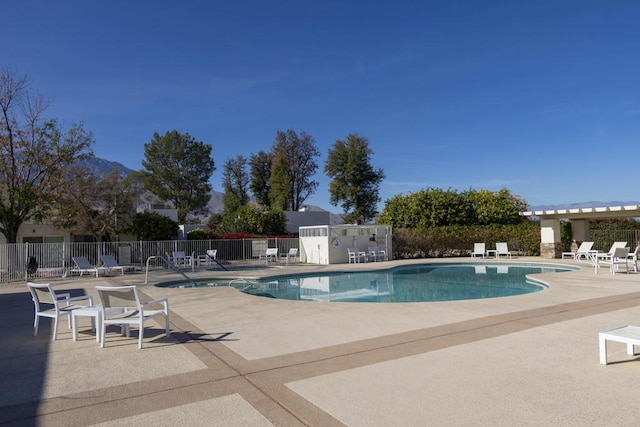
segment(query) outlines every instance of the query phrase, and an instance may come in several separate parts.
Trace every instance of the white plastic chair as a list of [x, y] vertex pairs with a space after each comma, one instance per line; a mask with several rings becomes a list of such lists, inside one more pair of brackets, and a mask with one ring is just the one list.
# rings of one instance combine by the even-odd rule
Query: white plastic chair
[[88, 295], [85, 296], [71, 297], [69, 293], [55, 293], [51, 284], [39, 284], [28, 282], [27, 285], [32, 297], [35, 309], [34, 326], [34, 336], [38, 335], [39, 321], [40, 317], [47, 317], [52, 319], [53, 327], [52, 340], [56, 340], [59, 320], [63, 316], [67, 316], [69, 320], [69, 327], [71, 322], [70, 315], [72, 310], [84, 307], [86, 306], [71, 304], [74, 301], [78, 301], [87, 300], [90, 306], [93, 302], [92, 297]]
[[368, 253], [370, 257], [373, 261], [384, 260], [382, 261], [386, 260], [386, 251], [381, 249], [380, 250], [378, 246], [371, 246], [373, 247], [368, 247]]
[[284, 254], [281, 255], [281, 257], [286, 259], [286, 264], [288, 264], [289, 260], [293, 259], [298, 257], [298, 248], [290, 248], [288, 253]]
[[627, 257], [628, 261], [632, 264], [634, 268], [634, 272], [638, 273], [638, 264], [637, 266], [638, 255], [640, 251], [640, 245], [639, 245], [635, 248], [634, 252], [630, 252]]
[[471, 256], [474, 257], [478, 256], [482, 256], [482, 258], [485, 258], [486, 254], [485, 245], [485, 243], [474, 243], [474, 247]]
[[270, 261], [277, 262], [278, 254], [278, 249], [276, 248], [267, 248], [265, 253], [264, 255], [267, 265]]
[[348, 262], [351, 263], [357, 263], [361, 260], [366, 263], [366, 253], [363, 251], [361, 251], [356, 248], [347, 248], [348, 254]]
[[175, 251], [173, 252], [172, 261], [175, 267], [188, 267], [192, 266], [193, 260], [191, 256], [186, 255], [184, 251]]
[[506, 257], [511, 258], [512, 255], [508, 248], [507, 242], [499, 242], [497, 243], [496, 244], [496, 258], [498, 258], [503, 255], [508, 256]]
[[[102, 317], [102, 325], [100, 334], [101, 340], [101, 347], [104, 347], [106, 339], [106, 325], [117, 325], [124, 326], [127, 336], [129, 336], [129, 325], [139, 326], [139, 339], [138, 348], [143, 348], [144, 322], [156, 316], [161, 315], [165, 315], [165, 336], [170, 337], [168, 299], [166, 297], [147, 302], [141, 302], [136, 286], [104, 287], [96, 285], [96, 289], [101, 303]], [[153, 305], [158, 305], [163, 304], [163, 309], [152, 309], [147, 307]]]

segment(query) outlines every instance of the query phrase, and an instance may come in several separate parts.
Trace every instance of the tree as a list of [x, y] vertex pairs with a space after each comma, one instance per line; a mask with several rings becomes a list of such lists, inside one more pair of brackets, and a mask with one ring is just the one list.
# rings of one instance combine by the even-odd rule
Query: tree
[[273, 159], [273, 154], [261, 150], [256, 154], [252, 154], [249, 159], [250, 173], [250, 189], [257, 203], [268, 208], [270, 207], [269, 193], [270, 189], [269, 183]]
[[471, 190], [467, 193], [475, 207], [476, 216], [478, 225], [495, 224], [517, 224], [523, 222], [524, 218], [518, 213], [527, 210], [527, 203], [520, 197], [512, 194], [509, 190], [503, 188], [495, 193], [485, 190]]
[[278, 131], [272, 147], [273, 165], [271, 170], [269, 196], [272, 207], [295, 211], [301, 208], [305, 200], [313, 194], [318, 186], [318, 182], [311, 179], [319, 167], [315, 158], [320, 156], [314, 138], [303, 131], [298, 135], [292, 128], [284, 132]]
[[15, 243], [20, 225], [28, 221], [40, 221], [50, 216], [52, 208], [60, 190], [64, 188], [64, 171], [77, 160], [92, 155], [91, 148], [93, 141], [93, 135], [83, 129], [82, 124], [74, 124], [65, 132], [55, 119], [45, 119], [44, 114], [49, 105], [45, 99], [31, 90], [26, 77], [19, 77], [15, 71], [0, 68], [0, 231], [10, 243]]
[[283, 152], [279, 152], [274, 155], [273, 166], [272, 164], [271, 173], [269, 181], [269, 196], [270, 206], [276, 209], [283, 210], [292, 210], [293, 192], [293, 187], [288, 160]]
[[378, 218], [378, 222], [391, 225], [395, 228], [412, 228], [421, 229], [433, 227], [457, 225], [466, 226], [497, 224], [519, 224], [525, 220], [518, 213], [526, 209], [526, 202], [518, 196], [511, 194], [506, 188], [496, 192], [491, 192], [487, 190], [476, 191], [472, 190], [461, 193], [450, 189], [446, 191], [439, 189], [428, 188], [408, 195], [397, 195], [387, 200], [382, 212]]
[[223, 168], [223, 184], [224, 192], [223, 197], [224, 215], [234, 215], [238, 208], [245, 205], [249, 202], [248, 188], [249, 184], [249, 177], [246, 170], [247, 160], [240, 155], [226, 161]]
[[329, 185], [330, 203], [334, 205], [340, 204], [344, 211], [343, 219], [348, 223], [353, 222], [361, 224], [373, 219], [377, 214], [377, 204], [380, 200], [379, 193], [379, 185], [385, 177], [382, 169], [374, 169], [370, 163], [370, 157], [373, 153], [369, 146], [369, 140], [356, 134], [349, 134], [345, 141], [337, 139], [329, 153], [323, 170], [332, 180]]
[[90, 235], [97, 241], [110, 240], [122, 232], [122, 228], [126, 225], [128, 218], [135, 214], [135, 209], [142, 186], [134, 180], [132, 176], [121, 176], [115, 167], [104, 179], [89, 174], [84, 167], [74, 167], [66, 173], [67, 181], [56, 206], [56, 213], [52, 220], [55, 226], [73, 231], [75, 234]]
[[209, 181], [216, 165], [211, 157], [212, 146], [198, 141], [187, 133], [181, 134], [174, 130], [162, 136], [155, 132], [152, 140], [144, 145], [145, 158], [142, 162], [145, 187], [163, 201], [170, 201], [178, 211], [178, 219], [179, 223], [185, 223], [189, 214], [207, 213], [206, 208], [210, 197], [211, 185]]
[[136, 215], [129, 219], [126, 229], [129, 232], [137, 236], [137, 239], [154, 241], [163, 240], [173, 240], [177, 238], [178, 232], [178, 224], [166, 216], [153, 212], [136, 213]]
[[275, 209], [268, 210], [263, 207], [250, 204], [246, 204], [238, 209], [233, 217], [226, 218], [223, 227], [223, 232], [230, 233], [241, 233], [263, 235], [280, 235], [285, 233], [286, 225], [286, 218], [283, 211]]

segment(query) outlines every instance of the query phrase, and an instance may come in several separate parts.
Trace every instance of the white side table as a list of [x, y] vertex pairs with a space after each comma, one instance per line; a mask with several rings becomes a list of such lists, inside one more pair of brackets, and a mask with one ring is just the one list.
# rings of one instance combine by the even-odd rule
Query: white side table
[[72, 310], [71, 314], [73, 337], [74, 341], [77, 341], [77, 322], [76, 317], [80, 316], [91, 317], [92, 325], [96, 332], [96, 341], [101, 343], [102, 317], [102, 311], [101, 306], [97, 305], [94, 305], [85, 307]]

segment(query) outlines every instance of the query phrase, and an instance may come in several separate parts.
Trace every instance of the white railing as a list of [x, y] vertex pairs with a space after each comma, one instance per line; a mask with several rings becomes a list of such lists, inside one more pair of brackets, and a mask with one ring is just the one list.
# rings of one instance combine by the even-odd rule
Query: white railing
[[[250, 264], [264, 262], [264, 256], [267, 248], [277, 247], [279, 254], [288, 253], [290, 248], [299, 247], [299, 238], [253, 238], [249, 239], [176, 240], [168, 241], [142, 241], [87, 243], [21, 243], [0, 245], [0, 282], [21, 281], [42, 278], [62, 277], [73, 265], [72, 256], [84, 256], [95, 266], [101, 265], [101, 255], [113, 255], [121, 265], [136, 265], [143, 269], [147, 260], [151, 257], [169, 258], [175, 251], [182, 251], [186, 254], [194, 256], [205, 253], [210, 249], [218, 250], [216, 258], [221, 264], [232, 263]], [[158, 263], [150, 268], [167, 268], [163, 263]]]

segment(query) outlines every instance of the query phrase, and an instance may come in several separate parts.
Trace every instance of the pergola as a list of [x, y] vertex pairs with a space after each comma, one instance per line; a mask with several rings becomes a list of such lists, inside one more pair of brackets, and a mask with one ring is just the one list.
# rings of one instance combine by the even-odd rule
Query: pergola
[[519, 215], [529, 217], [536, 217], [540, 218], [541, 234], [540, 254], [541, 258], [561, 258], [562, 252], [560, 230], [560, 219], [567, 219], [571, 221], [572, 234], [574, 242], [578, 245], [584, 241], [589, 240], [589, 221], [596, 219], [629, 218], [636, 217], [640, 217], [640, 205], [631, 205], [629, 206], [613, 206], [582, 208], [574, 208], [521, 212]]

